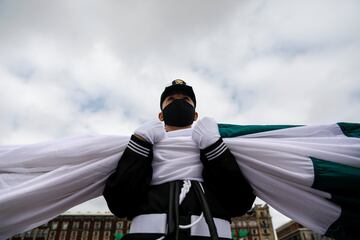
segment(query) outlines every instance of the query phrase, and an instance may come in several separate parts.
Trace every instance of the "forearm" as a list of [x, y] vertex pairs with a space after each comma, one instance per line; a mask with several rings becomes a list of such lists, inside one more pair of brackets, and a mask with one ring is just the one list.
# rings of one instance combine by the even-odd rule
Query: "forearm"
[[152, 145], [149, 143], [140, 139], [133, 135], [130, 140], [128, 145], [118, 163], [116, 170], [107, 180], [103, 194], [108, 204], [109, 208], [116, 216], [123, 217], [127, 217], [133, 214], [142, 196], [146, 191], [150, 183], [152, 175], [151, 160], [152, 162]]
[[217, 142], [206, 148], [201, 151], [201, 157], [204, 167], [203, 174], [204, 180], [212, 191], [217, 195], [219, 200], [223, 203], [224, 207], [228, 209], [232, 216], [240, 216], [247, 212], [251, 207], [255, 198], [252, 188], [244, 177], [237, 163], [235, 158], [221, 138]]

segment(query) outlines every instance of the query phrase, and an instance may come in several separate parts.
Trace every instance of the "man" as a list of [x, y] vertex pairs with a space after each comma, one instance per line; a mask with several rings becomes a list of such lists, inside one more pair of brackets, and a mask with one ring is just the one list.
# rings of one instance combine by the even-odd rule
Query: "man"
[[[193, 121], [197, 120], [199, 114], [195, 111], [196, 105], [196, 98], [191, 86], [186, 85], [183, 80], [177, 79], [163, 91], [160, 101], [161, 112], [158, 117], [160, 121], [153, 121], [145, 124], [136, 130], [132, 136], [119, 162], [116, 171], [108, 178], [103, 194], [111, 211], [117, 216], [132, 219], [131, 232], [122, 239], [126, 240], [137, 239], [169, 239], [173, 240], [189, 239], [193, 240], [214, 239], [231, 239], [230, 217], [243, 215], [250, 209], [255, 198], [251, 188], [243, 176], [233, 156], [221, 138], [218, 129], [216, 122], [209, 118], [203, 118], [192, 128]], [[195, 149], [192, 154], [178, 146], [170, 146], [168, 152], [152, 150], [166, 140], [171, 140], [176, 143], [186, 144], [185, 149]]]

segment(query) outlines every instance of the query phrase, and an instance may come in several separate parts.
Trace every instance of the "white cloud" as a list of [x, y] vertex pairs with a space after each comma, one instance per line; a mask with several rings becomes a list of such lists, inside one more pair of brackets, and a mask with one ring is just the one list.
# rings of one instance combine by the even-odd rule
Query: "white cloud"
[[[197, 94], [199, 111], [202, 116], [209, 115], [221, 122], [245, 124], [313, 124], [346, 121], [358, 122], [360, 117], [359, 103], [360, 82], [358, 78], [360, 71], [360, 31], [358, 27], [360, 5], [358, 1], [321, 0], [313, 1], [190, 1], [63, 1], [30, 0], [26, 1], [0, 1], [0, 116], [1, 144], [27, 143], [91, 132], [103, 134], [129, 134], [142, 122], [157, 115], [159, 108], [159, 96], [164, 87], [174, 78], [183, 78], [193, 85]], [[105, 205], [97, 201], [90, 206], [101, 206]]]

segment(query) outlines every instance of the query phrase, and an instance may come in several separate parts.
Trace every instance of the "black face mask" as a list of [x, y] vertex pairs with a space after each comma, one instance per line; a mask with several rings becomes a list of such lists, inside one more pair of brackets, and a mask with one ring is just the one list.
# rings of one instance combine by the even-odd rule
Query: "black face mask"
[[176, 99], [164, 108], [162, 112], [163, 112], [164, 121], [166, 125], [180, 127], [184, 127], [192, 124], [194, 120], [195, 112], [195, 108], [184, 99]]

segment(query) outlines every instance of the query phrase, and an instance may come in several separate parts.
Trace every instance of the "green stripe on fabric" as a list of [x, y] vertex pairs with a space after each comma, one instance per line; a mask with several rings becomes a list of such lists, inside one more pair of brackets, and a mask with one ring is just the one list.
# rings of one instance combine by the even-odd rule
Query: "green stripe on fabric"
[[328, 192], [340, 194], [345, 194], [349, 191], [356, 191], [360, 194], [360, 168], [358, 168], [338, 163], [328, 161], [315, 158], [311, 158], [314, 167], [315, 177], [313, 185], [313, 188], [319, 189]]
[[313, 188], [327, 192], [331, 194], [331, 201], [335, 203], [341, 207], [341, 215], [329, 228], [327, 234], [329, 236], [335, 237], [337, 239], [347, 239], [347, 235], [352, 233], [360, 223], [360, 168], [350, 166], [342, 164], [319, 159], [315, 158], [311, 158], [314, 168], [314, 182], [312, 186]]
[[226, 138], [236, 137], [251, 134], [270, 131], [288, 128], [297, 127], [302, 125], [244, 125], [224, 124], [218, 124], [219, 130], [221, 137]]
[[341, 122], [336, 124], [338, 124], [338, 125], [341, 129], [345, 136], [350, 137], [360, 138], [360, 123], [351, 123]]

